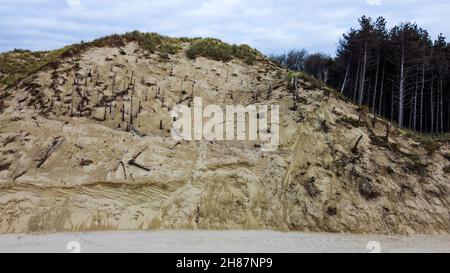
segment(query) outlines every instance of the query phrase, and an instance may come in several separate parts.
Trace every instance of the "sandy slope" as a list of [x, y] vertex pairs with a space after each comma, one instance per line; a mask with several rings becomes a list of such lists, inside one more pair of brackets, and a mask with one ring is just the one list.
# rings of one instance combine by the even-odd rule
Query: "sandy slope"
[[[370, 115], [326, 89], [314, 87], [308, 79], [299, 80], [297, 107], [293, 107], [294, 96], [288, 85], [287, 72], [262, 59], [251, 66], [235, 59], [227, 63], [201, 58], [189, 60], [182, 51], [165, 59], [157, 54], [147, 54], [133, 42], [121, 47], [92, 48], [81, 54], [67, 58], [34, 74], [12, 89], [6, 102], [8, 106], [0, 116], [0, 233], [54, 232], [75, 231], [171, 229], [265, 229], [320, 232], [376, 233], [381, 234], [446, 233], [450, 232], [450, 174], [445, 171], [450, 162], [450, 146], [442, 143], [434, 153], [401, 130], [392, 129], [388, 144], [384, 139], [386, 124], [380, 119], [374, 126]], [[184, 142], [177, 146], [169, 132], [172, 122], [169, 109], [180, 103], [188, 106], [191, 95], [202, 97], [205, 105], [212, 103], [220, 106], [258, 104], [280, 106], [280, 146], [277, 151], [265, 153], [258, 148], [259, 142], [243, 141], [198, 141]], [[55, 140], [64, 140], [44, 163], [40, 164]], [[132, 116], [136, 132], [123, 130]], [[130, 164], [132, 158], [145, 168]], [[357, 149], [352, 149], [360, 137]]]
[[373, 249], [368, 247], [368, 243], [374, 241], [380, 243], [380, 252], [450, 252], [450, 235], [436, 236], [423, 235], [405, 236], [352, 235], [346, 234], [284, 232], [264, 231], [244, 231], [240, 230], [232, 231], [195, 231], [182, 230], [178, 231], [126, 231], [79, 233], [61, 233], [41, 235], [0, 235], [0, 252], [71, 252], [65, 248], [70, 241], [80, 242], [81, 252], [255, 252], [259, 253], [272, 252], [357, 252], [368, 253]]

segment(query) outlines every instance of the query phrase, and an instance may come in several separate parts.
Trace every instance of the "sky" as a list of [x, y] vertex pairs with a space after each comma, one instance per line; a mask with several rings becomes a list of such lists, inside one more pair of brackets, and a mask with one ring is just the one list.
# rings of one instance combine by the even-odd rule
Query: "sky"
[[176, 37], [214, 37], [229, 43], [246, 43], [266, 54], [275, 53], [283, 53], [293, 48], [304, 48], [311, 52], [321, 52], [334, 55], [339, 38], [352, 27], [357, 27], [359, 18], [363, 15], [374, 17], [383, 16], [387, 19], [389, 27], [405, 21], [411, 21], [428, 30], [434, 40], [440, 32], [450, 39], [450, 0], [202, 0], [33, 0], [0, 0], [0, 52], [11, 50], [17, 48], [35, 50], [49, 50], [115, 33], [119, 34], [134, 30], [153, 32]]

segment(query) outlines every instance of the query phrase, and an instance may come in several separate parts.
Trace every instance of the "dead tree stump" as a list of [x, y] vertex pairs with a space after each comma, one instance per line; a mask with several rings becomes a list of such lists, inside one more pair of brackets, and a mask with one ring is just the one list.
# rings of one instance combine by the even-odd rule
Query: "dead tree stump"
[[356, 142], [353, 148], [352, 147], [352, 151], [355, 155], [358, 151], [358, 146], [363, 137], [363, 135], [361, 135]]

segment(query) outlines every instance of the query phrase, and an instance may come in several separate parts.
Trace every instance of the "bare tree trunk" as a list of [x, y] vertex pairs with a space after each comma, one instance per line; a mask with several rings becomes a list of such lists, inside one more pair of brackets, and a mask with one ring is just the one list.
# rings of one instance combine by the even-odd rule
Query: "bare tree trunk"
[[[424, 96], [423, 98], [424, 93], [425, 83], [425, 60], [423, 60], [422, 69], [422, 80], [421, 87], [420, 104], [420, 132], [423, 132], [423, 102]], [[425, 57], [425, 54], [424, 55]]]
[[440, 84], [439, 80], [437, 84], [437, 88], [436, 109], [436, 118], [435, 123], [435, 133], [438, 133], [440, 129], [440, 123], [439, 119], [440, 115]]
[[380, 93], [380, 97], [378, 107], [378, 115], [381, 115], [381, 108], [383, 96], [384, 83], [385, 75], [385, 69], [383, 65], [383, 70], [381, 84]]
[[121, 119], [123, 123], [125, 120], [125, 106], [123, 102], [121, 112]]
[[418, 74], [416, 80], [416, 85], [414, 99], [413, 108], [414, 106], [412, 113], [413, 111], [413, 124], [412, 128], [415, 133], [416, 129], [416, 125], [417, 119], [416, 120], [417, 112], [417, 103], [418, 85]]
[[391, 121], [395, 120], [394, 119], [394, 97], [395, 85], [393, 84], [392, 83], [391, 99]]
[[443, 81], [441, 78], [440, 83], [440, 132], [443, 133], [443, 94], [442, 96], [443, 92]]
[[354, 103], [356, 100], [356, 94], [357, 94], [359, 78], [360, 74], [361, 58], [360, 56], [359, 58], [357, 70], [355, 82], [355, 86], [354, 90], [353, 99]]
[[447, 106], [447, 133], [450, 129], [450, 107]]
[[135, 88], [135, 84], [133, 84], [133, 87], [131, 97], [130, 106], [130, 110], [129, 117], [130, 115], [129, 127], [133, 126], [133, 100]]
[[399, 95], [398, 116], [398, 125], [403, 128], [403, 116], [404, 106], [405, 86], [405, 73], [404, 69], [405, 61], [405, 41], [403, 41], [402, 48], [402, 52], [400, 68], [400, 80]]
[[434, 82], [434, 78], [431, 83], [431, 91], [430, 104], [431, 108], [430, 106], [431, 114], [431, 133], [434, 133], [434, 107], [433, 96]]
[[323, 81], [326, 85], [328, 81], [328, 79], [329, 71], [327, 67], [326, 69], [323, 70]]
[[389, 136], [391, 127], [391, 123], [389, 122], [387, 122], [386, 125], [386, 131], [385, 138], [386, 142], [389, 142]]
[[379, 67], [379, 59], [380, 55], [378, 51], [377, 58], [377, 64], [376, 73], [375, 82], [373, 98], [372, 113], [373, 114], [375, 115], [375, 111], [376, 97], [378, 85]]
[[351, 62], [351, 55], [347, 66], [346, 72], [343, 83], [341, 89], [340, 93], [343, 94], [344, 89], [345, 89], [349, 73]]
[[360, 86], [360, 88], [358, 102], [360, 105], [362, 104], [364, 95], [364, 90], [366, 74], [367, 60], [367, 53], [368, 41], [366, 40], [365, 44], [364, 55], [364, 59], [362, 73], [360, 81], [361, 81]]

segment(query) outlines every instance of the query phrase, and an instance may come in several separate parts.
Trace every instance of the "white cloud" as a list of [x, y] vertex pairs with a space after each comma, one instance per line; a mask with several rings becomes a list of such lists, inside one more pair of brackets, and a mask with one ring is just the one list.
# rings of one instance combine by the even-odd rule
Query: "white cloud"
[[381, 5], [381, 0], [367, 0], [367, 4], [371, 6], [377, 6]]
[[351, 27], [358, 27], [358, 18], [365, 14], [372, 17], [384, 16], [392, 26], [402, 21], [413, 21], [428, 30], [434, 37], [441, 32], [450, 37], [450, 25], [448, 21], [450, 14], [450, 2], [446, 0], [433, 0], [433, 4], [418, 0], [407, 0], [385, 1], [375, 9], [367, 4], [380, 4], [380, 0], [357, 1], [353, 0], [241, 0], [192, 0], [188, 1], [174, 0], [92, 0], [88, 1], [76, 0], [57, 1], [51, 0], [0, 0], [0, 52], [16, 48], [26, 48], [34, 50], [59, 48], [63, 45], [96, 38], [113, 33], [122, 33], [136, 29], [142, 31], [152, 31], [171, 36], [212, 36], [231, 43], [240, 43], [245, 42], [265, 53], [284, 52], [292, 48], [306, 48], [309, 52], [318, 51], [333, 54], [340, 35]]
[[66, 0], [67, 4], [72, 7], [74, 7], [81, 6], [81, 0]]

